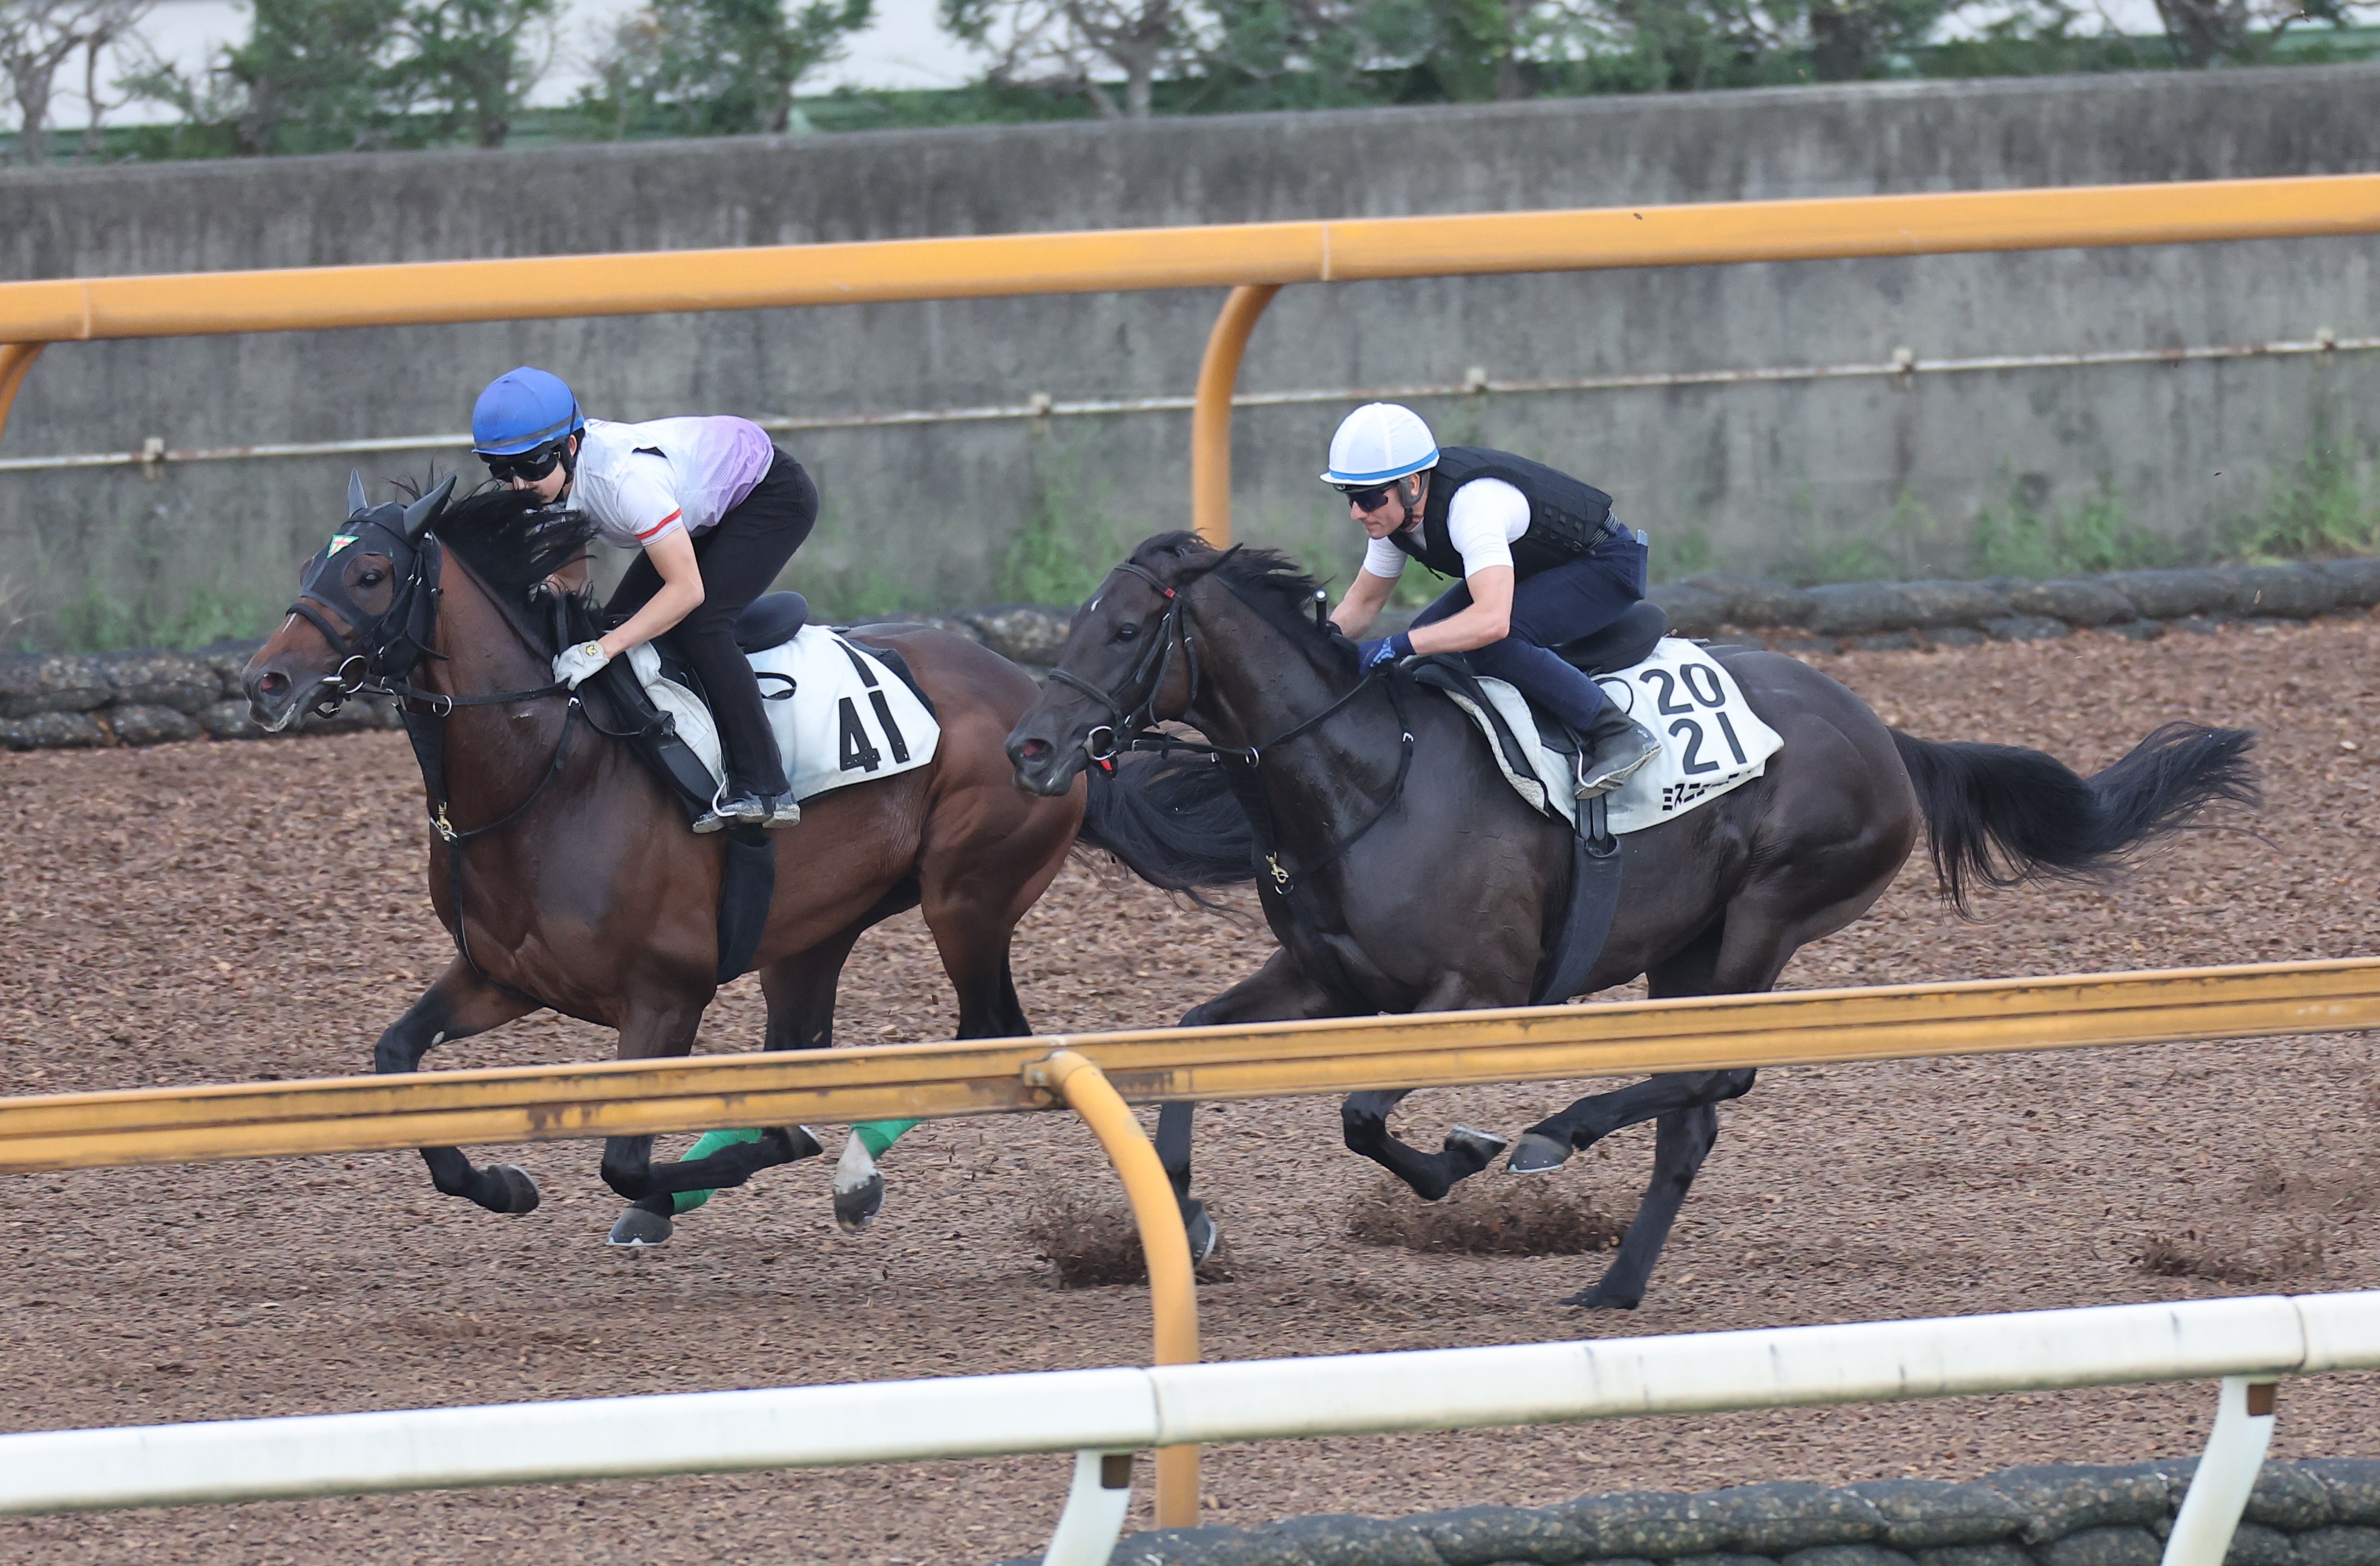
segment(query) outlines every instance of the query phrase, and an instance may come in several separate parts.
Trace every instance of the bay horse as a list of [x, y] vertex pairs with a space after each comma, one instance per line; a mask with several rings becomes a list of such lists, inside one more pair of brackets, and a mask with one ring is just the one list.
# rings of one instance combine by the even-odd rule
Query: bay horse
[[[350, 481], [351, 516], [304, 570], [299, 601], [243, 671], [254, 719], [270, 731], [365, 688], [400, 693], [420, 754], [426, 731], [443, 756], [443, 784], [424, 767], [433, 829], [428, 881], [432, 907], [457, 944], [456, 957], [375, 1045], [377, 1072], [413, 1072], [431, 1050], [545, 1007], [616, 1030], [621, 1059], [686, 1055], [719, 984], [718, 900], [725, 856], [723, 839], [693, 836], [682, 807], [625, 745], [606, 741], [627, 725], [592, 685], [572, 693], [552, 683], [556, 642], [537, 605], [549, 574], [584, 554], [592, 527], [575, 514], [535, 511], [530, 498], [489, 489], [450, 504], [453, 480], [411, 504], [366, 508], [360, 480]], [[1036, 690], [1022, 669], [950, 632], [885, 626], [866, 634], [897, 649], [937, 710], [941, 732], [935, 759], [925, 767], [814, 796], [797, 827], [770, 833], [779, 886], [753, 960], [767, 1003], [765, 1049], [818, 1049], [831, 1044], [838, 974], [863, 931], [893, 915], [920, 906], [957, 998], [960, 1038], [1029, 1034], [1010, 971], [1013, 929], [1052, 880], [1079, 835], [1164, 884], [1188, 885], [1208, 874], [1196, 851], [1173, 863], [1177, 811], [1160, 773], [1121, 773], [1094, 786], [1027, 797], [1011, 786], [1002, 744]], [[653, 1165], [650, 1136], [612, 1136], [601, 1156], [601, 1178], [633, 1205], [613, 1232], [620, 1244], [665, 1239], [676, 1195], [739, 1184], [758, 1171], [820, 1150], [802, 1127], [774, 1127], [688, 1159]], [[422, 1149], [436, 1188], [498, 1213], [525, 1214], [539, 1204], [535, 1182], [514, 1166], [475, 1167], [458, 1148]]]
[[[1278, 874], [1242, 858], [1234, 880], [1255, 880], [1278, 949], [1256, 974], [1185, 1014], [1182, 1026], [1528, 1005], [1563, 917], [1572, 872], [1571, 827], [1530, 808], [1505, 781], [1471, 721], [1395, 668], [1360, 674], [1354, 644], [1319, 621], [1320, 589], [1283, 556], [1253, 549], [1219, 552], [1187, 532], [1147, 540], [1077, 613], [1052, 677], [1009, 735], [1016, 785], [1039, 798], [1064, 798], [1087, 763], [1160, 721], [1180, 720], [1217, 747], [1213, 767], [1269, 817]], [[2044, 753], [2007, 746], [1925, 741], [1888, 726], [1847, 687], [1791, 658], [1755, 649], [1710, 648], [1784, 744], [1760, 776], [1677, 819], [1622, 836], [1619, 908], [1584, 993], [1646, 977], [1653, 998], [1767, 991], [1795, 952], [1860, 918], [1893, 881], [1925, 826], [1940, 891], [1963, 914], [1971, 884], [2107, 874], [2132, 852], [2189, 824], [2214, 801], [2260, 804], [2246, 731], [2169, 723], [2089, 780]], [[1655, 1170], [1626, 1237], [1601, 1279], [1564, 1304], [1633, 1309], [1718, 1129], [1717, 1105], [1750, 1090], [1755, 1071], [1674, 1073], [1586, 1098], [1526, 1129], [1512, 1150], [1513, 1171], [1545, 1171], [1628, 1124], [1656, 1122]], [[1344, 1100], [1343, 1138], [1430, 1201], [1490, 1163], [1507, 1139], [1458, 1127], [1438, 1152], [1423, 1153], [1389, 1132], [1386, 1116], [1406, 1093], [1371, 1090]], [[1158, 1147], [1188, 1214], [1193, 1105], [1162, 1107]], [[1247, 854], [1256, 838], [1246, 815], [1212, 845], [1219, 858]]]

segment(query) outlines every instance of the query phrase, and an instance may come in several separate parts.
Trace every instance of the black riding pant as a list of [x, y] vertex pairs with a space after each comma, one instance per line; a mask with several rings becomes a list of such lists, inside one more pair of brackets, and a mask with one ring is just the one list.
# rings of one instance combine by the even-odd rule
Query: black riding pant
[[[789, 787], [756, 678], [733, 633], [739, 613], [770, 587], [813, 528], [820, 506], [817, 490], [801, 464], [779, 449], [767, 473], [744, 500], [727, 512], [714, 528], [692, 540], [705, 598], [682, 622], [658, 638], [691, 666], [701, 682], [721, 734], [730, 794], [751, 792], [769, 796]], [[615, 622], [642, 607], [663, 585], [648, 556], [638, 555], [607, 604], [607, 616]]]
[[[1562, 721], [1582, 731], [1592, 726], [1608, 700], [1595, 681], [1548, 649], [1606, 629], [1645, 594], [1647, 550], [1632, 538], [1609, 541], [1588, 554], [1516, 581], [1507, 637], [1465, 655], [1476, 674], [1507, 681]], [[1415, 618], [1415, 627], [1448, 618], [1472, 603], [1468, 584], [1458, 583]]]

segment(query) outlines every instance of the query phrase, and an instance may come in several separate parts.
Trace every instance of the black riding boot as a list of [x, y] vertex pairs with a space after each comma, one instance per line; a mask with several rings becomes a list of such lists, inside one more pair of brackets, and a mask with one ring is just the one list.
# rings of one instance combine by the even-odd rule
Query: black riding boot
[[1652, 732], [1607, 699], [1593, 723], [1583, 732], [1583, 747], [1578, 758], [1574, 795], [1584, 801], [1612, 791], [1660, 753], [1660, 743]]

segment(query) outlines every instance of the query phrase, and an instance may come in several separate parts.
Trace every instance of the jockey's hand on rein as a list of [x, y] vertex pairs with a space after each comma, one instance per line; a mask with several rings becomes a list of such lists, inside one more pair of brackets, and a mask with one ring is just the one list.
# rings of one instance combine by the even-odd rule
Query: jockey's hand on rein
[[1358, 643], [1359, 668], [1367, 670], [1380, 663], [1413, 656], [1414, 649], [1409, 635], [1401, 632], [1390, 637], [1367, 638]]
[[554, 679], [573, 689], [607, 665], [611, 659], [599, 641], [590, 640], [566, 649], [555, 658], [553, 664]]

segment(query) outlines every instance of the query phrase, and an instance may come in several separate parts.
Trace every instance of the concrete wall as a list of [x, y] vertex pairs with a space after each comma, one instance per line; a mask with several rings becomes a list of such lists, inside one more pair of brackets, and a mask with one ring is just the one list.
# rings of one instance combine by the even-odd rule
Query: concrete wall
[[[1188, 223], [2359, 171], [2380, 166], [2380, 67], [2358, 66], [2119, 78], [1909, 84], [1297, 115], [0, 173], [0, 277], [39, 277]], [[1882, 540], [1901, 576], [1961, 568], [1972, 518], [2022, 484], [2040, 505], [2076, 507], [2110, 486], [2135, 524], [2199, 549], [2327, 431], [2366, 462], [2380, 435], [2380, 355], [1684, 390], [1473, 396], [1424, 405], [1445, 436], [1504, 443], [1570, 467], [1614, 492], [1666, 563], [1777, 571], [1842, 557], [1847, 540]], [[1219, 293], [1189, 292], [54, 346], [26, 384], [0, 455], [408, 436], [462, 428], [478, 385], [522, 360], [564, 371], [594, 412], [630, 419], [691, 410], [801, 416], [1187, 392]], [[1905, 344], [1925, 358], [2380, 334], [2379, 240], [2353, 239], [1308, 286], [1278, 300], [1250, 348], [1243, 390], [1459, 382], [1473, 366], [1503, 379], [1881, 360]], [[1036, 517], [1084, 558], [1186, 518], [1186, 414], [955, 424], [786, 437], [820, 478], [827, 516], [792, 578], [840, 609], [982, 601], [1001, 594], [1012, 540]], [[222, 635], [275, 606], [337, 512], [346, 458], [0, 475], [0, 564], [37, 643]], [[1243, 535], [1354, 559], [1314, 475], [1340, 404], [1243, 413], [1235, 440]], [[419, 469], [416, 457], [363, 459], [368, 475]]]

